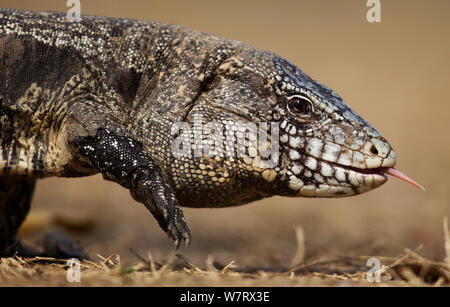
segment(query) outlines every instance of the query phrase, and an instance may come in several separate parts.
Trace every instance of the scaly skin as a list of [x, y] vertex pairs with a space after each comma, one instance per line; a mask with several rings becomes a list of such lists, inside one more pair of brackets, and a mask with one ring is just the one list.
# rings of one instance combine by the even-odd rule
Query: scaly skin
[[[395, 154], [388, 142], [368, 123], [347, 106], [336, 93], [308, 76], [289, 62], [272, 53], [259, 51], [243, 43], [227, 40], [174, 25], [133, 20], [83, 16], [81, 22], [68, 22], [63, 13], [41, 13], [0, 9], [0, 193], [5, 196], [0, 199], [0, 254], [9, 255], [16, 251], [11, 247], [17, 229], [27, 212], [35, 179], [49, 176], [72, 177], [102, 173], [105, 179], [112, 180], [129, 189], [133, 197], [146, 206], [177, 245], [183, 240], [189, 242], [190, 234], [180, 206], [201, 207], [219, 207], [239, 205], [273, 195], [320, 197], [338, 197], [359, 194], [380, 186], [387, 180], [382, 170], [395, 165]], [[231, 129], [238, 123], [269, 123], [269, 144], [279, 129], [279, 155], [272, 155], [268, 161], [249, 140], [262, 135], [252, 131], [242, 131], [246, 141], [243, 156], [235, 152], [213, 156], [204, 154], [174, 155], [171, 147], [180, 135], [195, 138], [195, 129], [171, 131], [175, 123], [184, 122], [194, 128], [200, 114], [204, 123], [214, 122]], [[212, 150], [230, 147], [229, 143], [222, 141], [211, 146]], [[208, 133], [203, 133], [201, 140], [208, 139]]]

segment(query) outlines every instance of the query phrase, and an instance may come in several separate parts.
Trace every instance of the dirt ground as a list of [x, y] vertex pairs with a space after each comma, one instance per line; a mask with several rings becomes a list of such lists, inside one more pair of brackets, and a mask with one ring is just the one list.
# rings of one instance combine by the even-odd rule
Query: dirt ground
[[[92, 262], [82, 263], [82, 285], [268, 285], [281, 286], [304, 285], [374, 285], [365, 279], [367, 258], [377, 257], [384, 266], [382, 285], [421, 285], [425, 281], [431, 284], [448, 285], [450, 281], [450, 264], [444, 262], [445, 256], [443, 222], [445, 216], [450, 217], [449, 175], [450, 171], [450, 102], [446, 95], [450, 81], [450, 1], [382, 1], [382, 22], [373, 24], [366, 21], [366, 1], [199, 1], [120, 1], [116, 0], [90, 1], [81, 0], [81, 14], [128, 17], [169, 22], [236, 40], [244, 41], [260, 49], [270, 50], [288, 59], [311, 76], [337, 91], [350, 106], [375, 126], [394, 146], [398, 159], [397, 167], [426, 187], [426, 193], [392, 177], [384, 186], [365, 194], [343, 199], [271, 198], [240, 207], [220, 209], [183, 209], [193, 237], [191, 246], [174, 251], [173, 246], [144, 207], [134, 201], [126, 190], [97, 176], [77, 179], [50, 178], [39, 181], [34, 198], [32, 211], [21, 233], [22, 240], [39, 248], [44, 233], [55, 229], [79, 240], [92, 258]], [[0, 285], [68, 285], [63, 262], [32, 259], [9, 258], [0, 260]], [[21, 9], [66, 11], [65, 0], [47, 1], [2, 0], [0, 6]], [[294, 257], [299, 266], [291, 268]]]

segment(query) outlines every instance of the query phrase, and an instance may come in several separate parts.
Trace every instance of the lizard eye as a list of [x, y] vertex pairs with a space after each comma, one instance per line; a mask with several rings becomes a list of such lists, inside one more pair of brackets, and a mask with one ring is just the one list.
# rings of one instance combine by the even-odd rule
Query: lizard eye
[[290, 98], [289, 99], [289, 104], [288, 102], [289, 109], [292, 113], [297, 114], [305, 114], [309, 113], [312, 108], [311, 103], [311, 101], [307, 98], [303, 96], [294, 96]]

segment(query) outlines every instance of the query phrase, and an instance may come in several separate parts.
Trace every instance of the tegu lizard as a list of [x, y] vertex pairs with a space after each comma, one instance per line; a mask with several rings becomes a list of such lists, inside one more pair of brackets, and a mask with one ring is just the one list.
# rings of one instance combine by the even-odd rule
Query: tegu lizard
[[249, 45], [169, 24], [128, 19], [82, 16], [80, 22], [69, 22], [63, 13], [22, 11], [0, 8], [0, 255], [27, 254], [27, 250], [14, 236], [29, 210], [36, 179], [50, 176], [77, 177], [99, 173], [129, 190], [134, 199], [144, 204], [177, 246], [183, 239], [188, 245], [191, 237], [181, 206], [194, 207], [220, 207], [240, 205], [272, 195], [299, 197], [341, 197], [359, 194], [374, 189], [387, 181], [386, 173], [413, 182], [394, 168], [396, 156], [391, 146], [377, 130], [348, 106], [334, 91], [314, 80], [288, 61], [270, 52], [256, 50]]

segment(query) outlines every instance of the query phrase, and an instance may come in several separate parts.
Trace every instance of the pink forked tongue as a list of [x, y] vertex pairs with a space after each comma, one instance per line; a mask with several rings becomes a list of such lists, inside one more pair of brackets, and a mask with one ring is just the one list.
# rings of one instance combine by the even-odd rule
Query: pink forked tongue
[[394, 168], [388, 168], [384, 170], [385, 173], [391, 175], [407, 182], [411, 184], [424, 191], [426, 191], [426, 189], [422, 186], [410, 178], [400, 171]]

